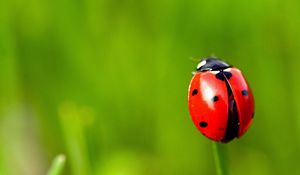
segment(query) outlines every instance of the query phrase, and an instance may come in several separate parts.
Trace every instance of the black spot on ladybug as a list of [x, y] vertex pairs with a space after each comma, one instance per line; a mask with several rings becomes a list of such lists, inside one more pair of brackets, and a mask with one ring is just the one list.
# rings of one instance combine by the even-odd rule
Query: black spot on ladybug
[[225, 81], [225, 76], [228, 80], [232, 77], [232, 73], [223, 71], [220, 71], [220, 72], [216, 74], [216, 78], [220, 80]]
[[219, 97], [218, 96], [214, 96], [212, 99], [213, 102], [215, 102], [219, 100]]
[[252, 113], [252, 118], [254, 118], [254, 113]]
[[248, 96], [248, 91], [246, 90], [242, 90], [242, 92], [241, 92], [243, 96]]
[[225, 78], [222, 72], [220, 70], [220, 72], [216, 74], [216, 78], [223, 81], [225, 80]]
[[195, 89], [192, 91], [192, 96], [197, 95], [198, 91], [199, 90]]
[[204, 121], [200, 121], [202, 122], [199, 122], [199, 126], [204, 128], [205, 127], [209, 126], [208, 125], [208, 123]]

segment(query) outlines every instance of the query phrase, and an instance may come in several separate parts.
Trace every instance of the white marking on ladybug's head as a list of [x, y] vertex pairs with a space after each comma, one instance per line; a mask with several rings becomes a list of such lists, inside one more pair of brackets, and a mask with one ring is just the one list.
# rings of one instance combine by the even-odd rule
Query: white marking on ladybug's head
[[226, 69], [223, 70], [226, 71], [230, 72], [232, 68], [228, 68]]
[[197, 66], [197, 69], [201, 69], [199, 68], [203, 66], [206, 64], [206, 60], [201, 61]]
[[209, 72], [213, 74], [217, 74], [221, 71], [211, 71]]

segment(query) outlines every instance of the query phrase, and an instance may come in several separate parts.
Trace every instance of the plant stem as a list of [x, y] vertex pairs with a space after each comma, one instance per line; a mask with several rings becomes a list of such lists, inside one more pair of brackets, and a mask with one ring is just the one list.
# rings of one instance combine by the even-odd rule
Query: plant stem
[[58, 155], [53, 161], [51, 166], [47, 174], [48, 175], [60, 175], [65, 164], [65, 159], [66, 159], [64, 155]]
[[216, 167], [217, 175], [228, 175], [227, 171], [226, 162], [226, 158], [225, 158], [226, 156], [224, 151], [226, 150], [222, 149], [222, 145], [220, 143], [214, 142], [212, 143], [213, 149], [213, 151], [215, 162]]

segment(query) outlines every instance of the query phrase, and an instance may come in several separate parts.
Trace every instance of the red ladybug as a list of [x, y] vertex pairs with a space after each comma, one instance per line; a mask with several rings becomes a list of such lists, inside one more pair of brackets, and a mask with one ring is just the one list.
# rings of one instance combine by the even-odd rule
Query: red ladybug
[[201, 133], [212, 140], [225, 143], [230, 141], [236, 137], [239, 138], [245, 133], [251, 124], [254, 114], [254, 100], [252, 92], [246, 80], [239, 69], [231, 66], [223, 61], [213, 58], [205, 58], [197, 65], [197, 72], [195, 72], [189, 86], [188, 98], [188, 102], [190, 114], [193, 121], [196, 126]]

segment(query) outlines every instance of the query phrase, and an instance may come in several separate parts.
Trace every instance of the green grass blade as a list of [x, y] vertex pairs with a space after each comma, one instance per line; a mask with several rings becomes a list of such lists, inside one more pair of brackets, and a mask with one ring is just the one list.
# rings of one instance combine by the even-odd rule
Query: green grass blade
[[216, 169], [217, 175], [228, 175], [226, 164], [225, 152], [224, 151], [221, 147], [220, 143], [215, 142], [211, 143], [213, 144], [213, 151], [216, 167]]
[[65, 155], [61, 154], [61, 155], [56, 156], [52, 163], [52, 164], [47, 174], [48, 175], [60, 175], [64, 167], [66, 159]]

